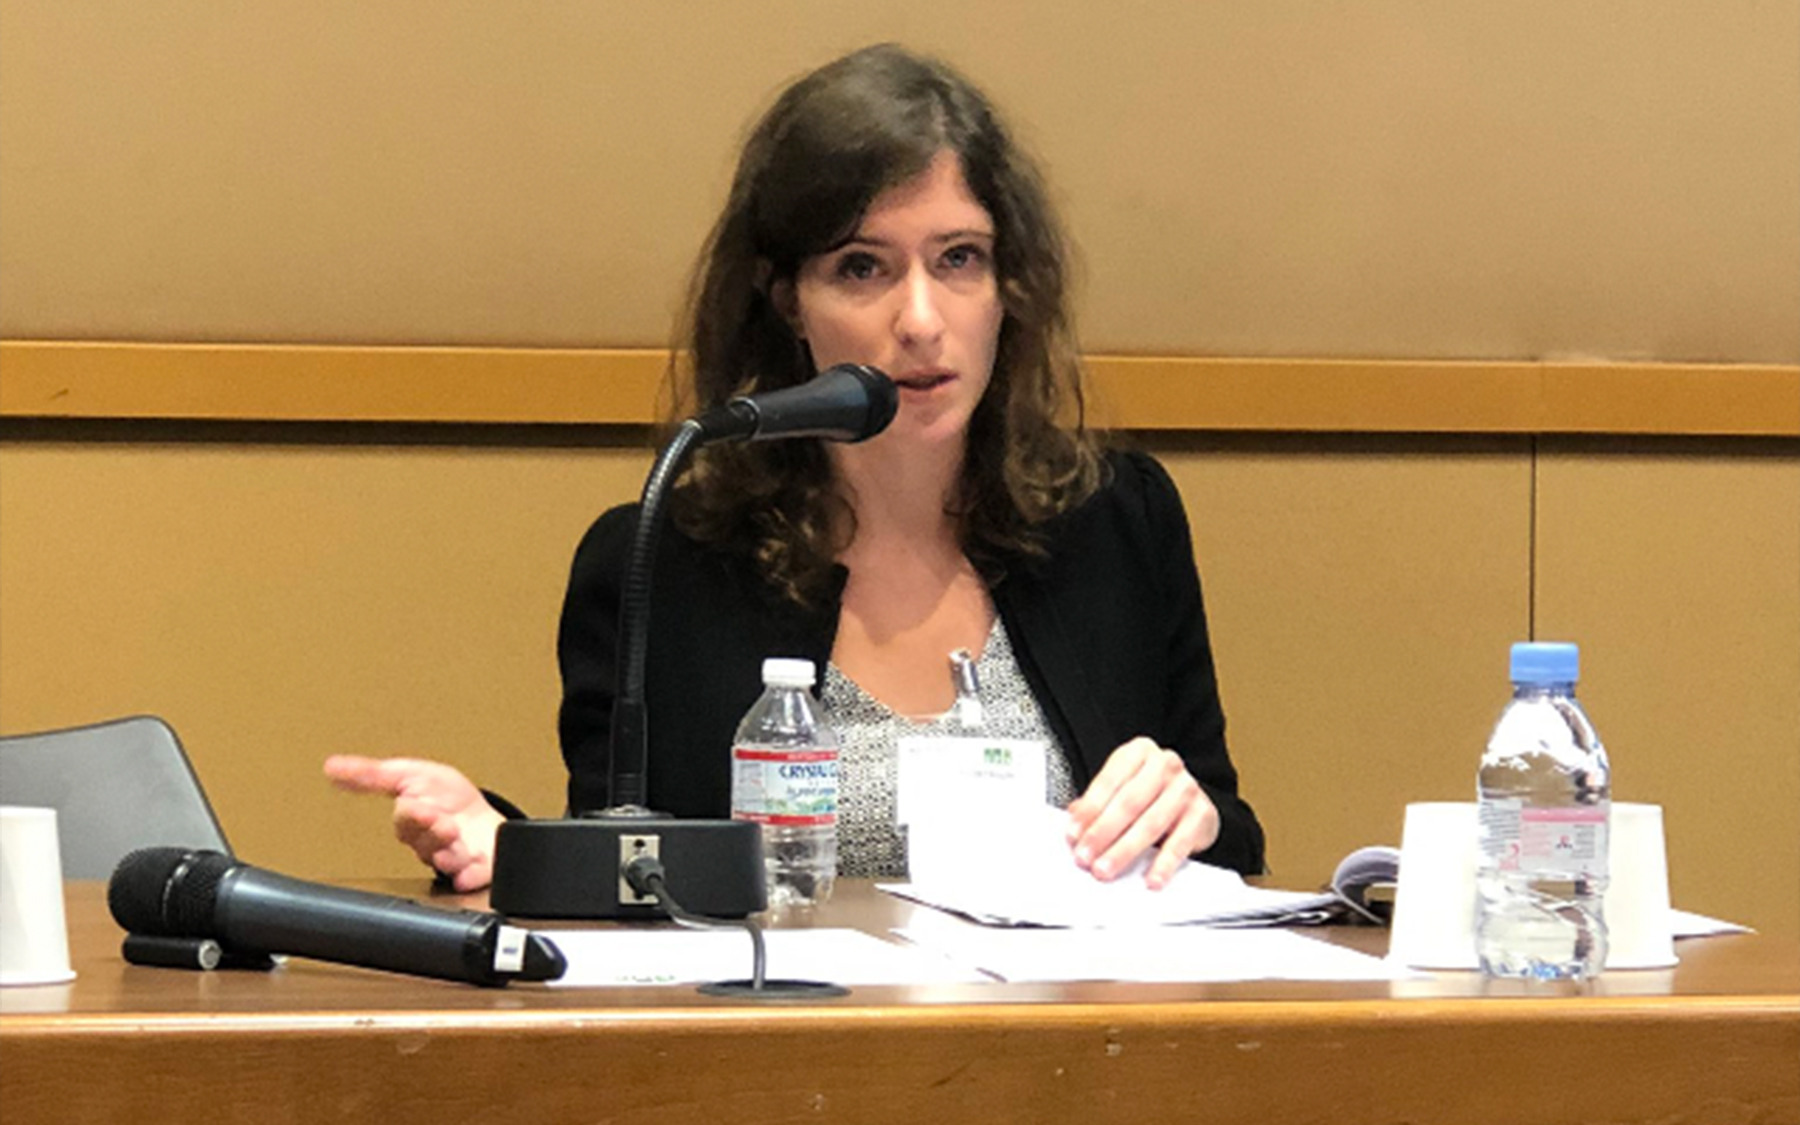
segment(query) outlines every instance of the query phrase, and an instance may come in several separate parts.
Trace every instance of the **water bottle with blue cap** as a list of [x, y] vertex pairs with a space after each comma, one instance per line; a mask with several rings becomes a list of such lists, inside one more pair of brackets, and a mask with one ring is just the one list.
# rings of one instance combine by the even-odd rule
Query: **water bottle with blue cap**
[[1584, 979], [1600, 974], [1606, 959], [1607, 935], [1602, 899], [1608, 880], [1610, 773], [1606, 750], [1574, 694], [1579, 672], [1578, 647], [1567, 643], [1519, 643], [1511, 651], [1512, 696], [1490, 738], [1478, 775], [1480, 846], [1478, 851], [1476, 941], [1481, 970], [1491, 976], [1542, 979]]

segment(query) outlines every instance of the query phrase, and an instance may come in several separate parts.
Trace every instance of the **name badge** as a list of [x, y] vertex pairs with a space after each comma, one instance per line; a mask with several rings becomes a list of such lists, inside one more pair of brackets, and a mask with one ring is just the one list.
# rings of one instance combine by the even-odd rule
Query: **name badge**
[[960, 816], [970, 806], [1036, 809], [1044, 805], [1047, 781], [1047, 743], [1041, 740], [1000, 738], [912, 736], [897, 742], [896, 823], [905, 826], [944, 813]]

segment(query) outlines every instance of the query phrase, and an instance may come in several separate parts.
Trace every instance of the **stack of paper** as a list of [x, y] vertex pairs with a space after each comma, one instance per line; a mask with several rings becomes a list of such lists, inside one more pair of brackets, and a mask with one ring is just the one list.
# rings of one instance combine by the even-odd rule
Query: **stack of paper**
[[[752, 943], [742, 931], [646, 930], [558, 930], [548, 934], [568, 960], [569, 968], [553, 987], [595, 987], [687, 984], [751, 978], [752, 972]], [[929, 950], [892, 943], [859, 931], [836, 929], [769, 930], [766, 934], [768, 979], [808, 979], [845, 985], [957, 983], [995, 979]]]
[[1185, 863], [1163, 889], [1153, 892], [1142, 880], [1149, 854], [1111, 882], [1101, 882], [1075, 864], [1064, 835], [1067, 813], [1047, 806], [1017, 817], [987, 816], [960, 822], [939, 821], [913, 824], [909, 833], [911, 881], [881, 887], [891, 893], [990, 925], [1102, 928], [1195, 924], [1243, 926], [1322, 920], [1338, 901], [1332, 894], [1270, 890], [1248, 886], [1235, 872], [1191, 861]]
[[1002, 928], [975, 924], [946, 915], [922, 913], [898, 935], [955, 963], [976, 967], [994, 979], [1011, 982], [1131, 981], [1136, 982], [1221, 982], [1251, 980], [1378, 981], [1418, 975], [1374, 957], [1313, 939], [1298, 932], [1262, 929], [1222, 929], [1198, 926], [1090, 929]]

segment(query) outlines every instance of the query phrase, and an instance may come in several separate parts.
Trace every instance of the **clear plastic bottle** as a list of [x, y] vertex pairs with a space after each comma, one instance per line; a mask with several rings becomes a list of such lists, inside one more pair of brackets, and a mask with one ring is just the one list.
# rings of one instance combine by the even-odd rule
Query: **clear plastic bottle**
[[769, 905], [773, 910], [822, 903], [831, 896], [837, 865], [838, 740], [809, 690], [815, 681], [815, 665], [809, 660], [772, 658], [763, 662], [764, 693], [742, 720], [733, 743], [732, 817], [762, 824]]
[[1560, 643], [1520, 643], [1511, 648], [1511, 674], [1515, 692], [1491, 735], [1478, 777], [1480, 837], [1476, 942], [1481, 969], [1490, 976], [1581, 980], [1601, 973], [1608, 945], [1602, 900], [1607, 883], [1610, 777], [1607, 755], [1595, 730], [1573, 693], [1579, 672], [1577, 645]]

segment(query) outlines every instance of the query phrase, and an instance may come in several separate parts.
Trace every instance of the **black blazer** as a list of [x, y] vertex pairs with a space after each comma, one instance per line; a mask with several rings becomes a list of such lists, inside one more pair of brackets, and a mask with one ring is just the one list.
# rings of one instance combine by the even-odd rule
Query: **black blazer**
[[[1163, 468], [1146, 454], [1113, 454], [1108, 481], [1093, 498], [1047, 525], [1047, 558], [1010, 560], [991, 593], [1029, 684], [1069, 756], [1078, 789], [1086, 786], [1115, 747], [1142, 734], [1178, 752], [1220, 811], [1220, 838], [1199, 858], [1252, 875], [1264, 870], [1264, 838], [1252, 808], [1237, 795], [1237, 776], [1224, 742], [1224, 724], [1186, 516], [1178, 492]], [[646, 675], [650, 759], [646, 783], [649, 806], [679, 817], [728, 817], [730, 796], [729, 749], [736, 725], [761, 692], [761, 661], [770, 656], [808, 657], [823, 669], [833, 645], [845, 571], [823, 607], [807, 611], [780, 597], [743, 556], [710, 549], [666, 527], [657, 550]], [[621, 586], [638, 507], [629, 504], [604, 513], [587, 532], [576, 554], [560, 625], [558, 649], [565, 690], [559, 724], [572, 814], [609, 805], [609, 748]]]

